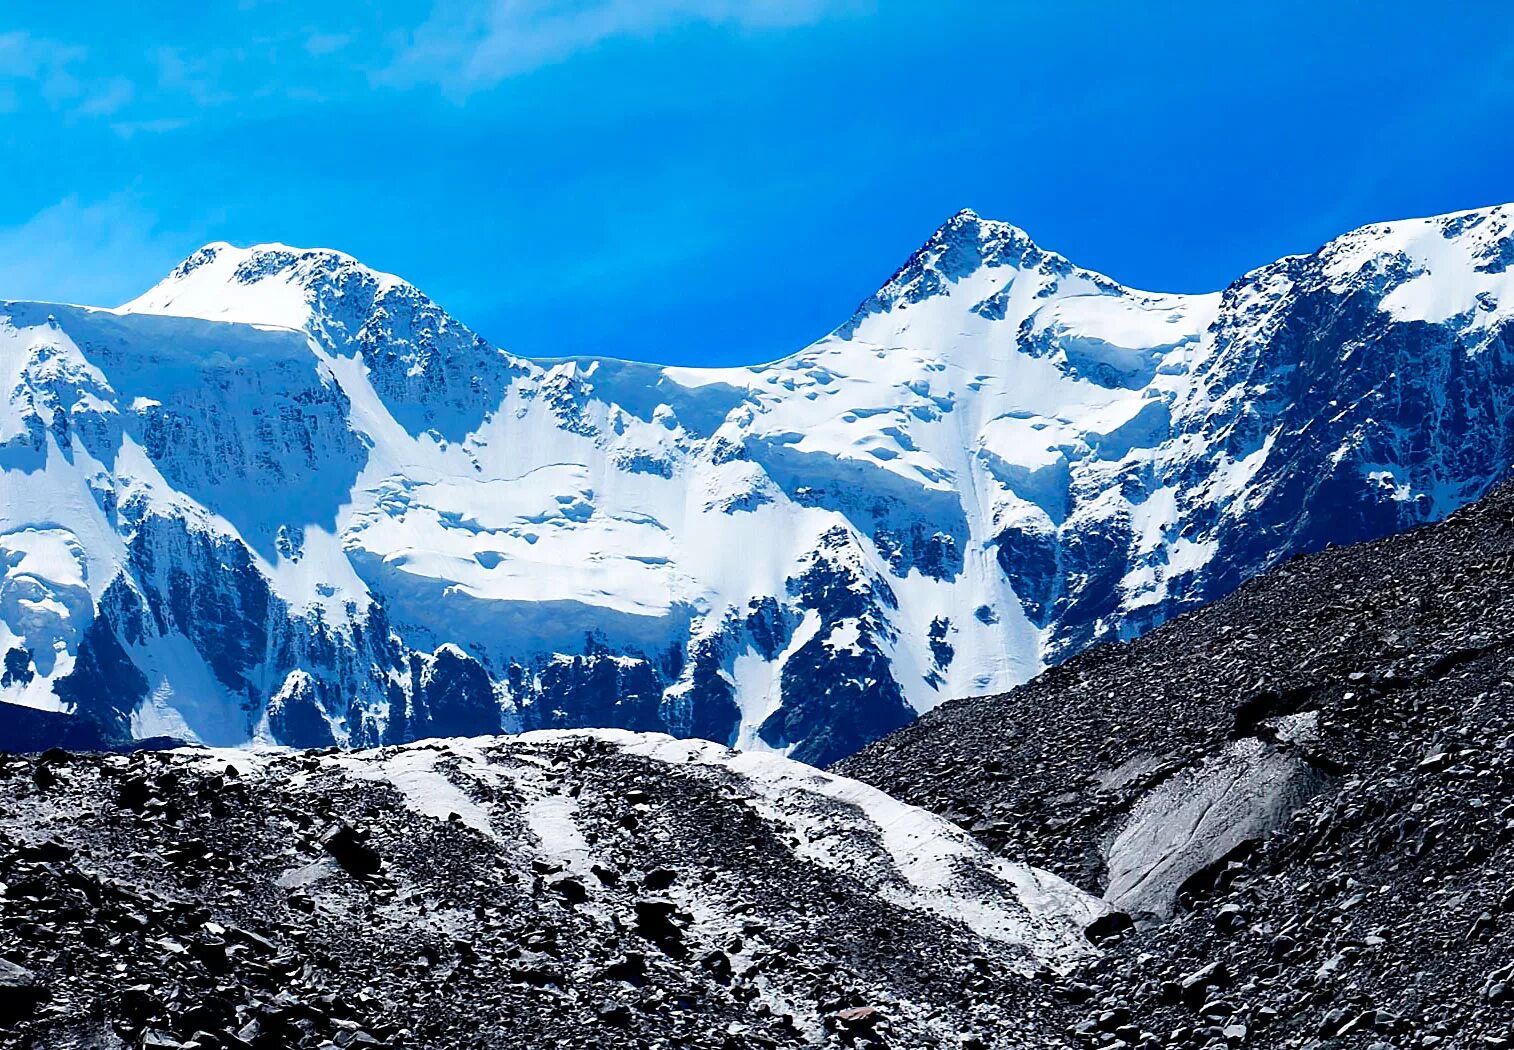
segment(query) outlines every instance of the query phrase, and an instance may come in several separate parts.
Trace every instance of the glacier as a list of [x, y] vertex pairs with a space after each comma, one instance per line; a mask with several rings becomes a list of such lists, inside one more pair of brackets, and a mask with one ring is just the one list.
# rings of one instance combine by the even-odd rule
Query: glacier
[[19, 301], [0, 303], [0, 701], [98, 727], [102, 741], [165, 736], [228, 747], [250, 742], [355, 747], [494, 732], [594, 727], [671, 733], [823, 764], [841, 758], [948, 697], [1003, 691], [1086, 646], [1132, 637], [1295, 554], [1431, 522], [1482, 495], [1513, 463], [1514, 205], [1362, 227], [1312, 252], [1264, 265], [1211, 295], [1135, 291], [1038, 246], [1020, 229], [963, 211], [948, 221], [836, 331], [796, 354], [752, 367], [698, 369], [605, 359], [525, 360], [484, 340], [410, 284], [333, 250], [207, 244], [141, 297], [113, 310]]

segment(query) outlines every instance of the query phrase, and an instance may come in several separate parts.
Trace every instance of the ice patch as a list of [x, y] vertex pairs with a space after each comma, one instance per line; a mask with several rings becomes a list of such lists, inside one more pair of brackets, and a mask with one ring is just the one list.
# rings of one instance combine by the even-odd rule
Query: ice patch
[[[1224, 752], [1163, 782], [1134, 806], [1125, 825], [1105, 848], [1109, 876], [1104, 900], [1136, 917], [1168, 918], [1173, 912], [1178, 891], [1187, 879], [1248, 841], [1262, 839], [1319, 789], [1323, 775], [1310, 768], [1300, 757], [1254, 738], [1233, 741]], [[1289, 724], [1288, 733], [1307, 733], [1310, 722], [1306, 718]]]
[[467, 826], [488, 836], [495, 836], [487, 809], [467, 796], [437, 763], [454, 758], [466, 770], [488, 765], [488, 759], [472, 745], [462, 741], [444, 741], [417, 745], [396, 750], [391, 755], [384, 752], [363, 752], [329, 758], [328, 762], [359, 778], [387, 782], [400, 792], [409, 808], [422, 815], [443, 821], [451, 819], [454, 814]]
[[[966, 832], [926, 811], [906, 805], [867, 785], [823, 772], [772, 753], [736, 752], [708, 742], [600, 729], [579, 734], [558, 732], [524, 734], [522, 741], [588, 736], [615, 744], [626, 752], [674, 765], [700, 765], [742, 778], [745, 801], [766, 819], [791, 829], [799, 855], [826, 868], [875, 883], [879, 892], [898, 906], [958, 922], [984, 937], [1025, 945], [1041, 954], [1056, 955], [1080, 942], [1082, 928], [1105, 912], [1105, 905], [1054, 875], [992, 855]], [[876, 851], [880, 846], [897, 879], [889, 881], [887, 868], [879, 869]]]

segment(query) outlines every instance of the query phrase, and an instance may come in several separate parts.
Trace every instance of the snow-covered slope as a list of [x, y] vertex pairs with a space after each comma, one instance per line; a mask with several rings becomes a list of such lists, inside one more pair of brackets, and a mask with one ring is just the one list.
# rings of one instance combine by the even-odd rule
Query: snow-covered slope
[[1255, 271], [1216, 295], [1135, 292], [1038, 247], [1019, 229], [962, 212], [947, 223], [839, 330], [799, 353], [759, 367], [701, 370], [602, 360], [524, 361], [483, 341], [412, 286], [336, 252], [210, 244], [142, 297], [113, 312], [13, 302], [0, 307], [0, 546], [7, 575], [0, 599], [1, 698], [74, 711], [139, 735], [357, 745], [435, 735], [583, 725], [662, 730], [829, 762], [950, 696], [1003, 690], [1094, 641], [1133, 635], [1299, 551], [1382, 534], [1443, 515], [1480, 495], [1512, 462], [1514, 206], [1365, 228]]

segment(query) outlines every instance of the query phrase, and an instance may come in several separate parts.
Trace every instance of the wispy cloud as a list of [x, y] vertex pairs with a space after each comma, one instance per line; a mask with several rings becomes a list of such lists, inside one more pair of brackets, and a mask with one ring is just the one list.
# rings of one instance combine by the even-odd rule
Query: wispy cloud
[[108, 116], [116, 113], [129, 104], [135, 96], [135, 90], [131, 81], [117, 77], [107, 79], [92, 85], [90, 90], [84, 93], [75, 109], [76, 113], [82, 116]]
[[117, 112], [132, 100], [134, 92], [132, 83], [121, 76], [99, 77], [91, 75], [87, 69], [89, 53], [86, 48], [21, 31], [0, 32], [0, 109], [17, 110], [28, 96], [38, 98], [54, 110], [70, 116], [103, 117]]
[[866, 0], [485, 0], [437, 0], [429, 18], [406, 36], [391, 65], [381, 73], [381, 79], [400, 84], [435, 83], [457, 99], [513, 76], [555, 63], [614, 38], [645, 37], [688, 24], [723, 25], [746, 31], [802, 26], [867, 6]]
[[16, 30], [0, 33], [0, 82], [18, 96], [32, 90], [53, 104], [76, 100], [84, 91], [82, 82], [75, 74], [75, 70], [87, 57], [86, 49], [37, 36], [25, 31]]
[[190, 120], [184, 117], [159, 117], [142, 120], [129, 120], [113, 121], [110, 125], [111, 130], [124, 141], [143, 136], [152, 136], [169, 134], [189, 126]]
[[43, 208], [18, 225], [0, 228], [0, 298], [45, 300], [92, 305], [114, 305], [141, 293], [178, 261], [193, 238], [164, 230], [155, 216], [131, 192], [122, 192], [90, 202], [71, 195]]
[[218, 49], [211, 49], [192, 55], [184, 49], [176, 47], [160, 47], [153, 54], [157, 90], [166, 97], [182, 98], [200, 110], [209, 109], [235, 100], [237, 94], [224, 86], [222, 74], [225, 70], [241, 63], [242, 57], [239, 53]]
[[332, 33], [310, 32], [303, 41], [303, 47], [306, 53], [313, 57], [319, 57], [339, 52], [348, 46], [352, 41], [351, 35], [343, 33]]
[[0, 33], [0, 79], [21, 80], [47, 80], [58, 75], [68, 75], [69, 68], [86, 57], [87, 51], [81, 47], [66, 45], [19, 30]]

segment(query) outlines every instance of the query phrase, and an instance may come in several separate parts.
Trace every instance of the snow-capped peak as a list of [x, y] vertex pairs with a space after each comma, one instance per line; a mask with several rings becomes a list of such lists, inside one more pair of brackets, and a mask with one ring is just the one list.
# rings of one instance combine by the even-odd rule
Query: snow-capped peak
[[1024, 230], [1008, 223], [982, 219], [971, 209], [963, 209], [940, 226], [878, 292], [876, 298], [897, 298], [939, 290], [940, 282], [958, 281], [983, 267], [1012, 267], [1018, 270], [1030, 270], [1046, 266], [1052, 269], [1072, 269], [1071, 264], [1061, 256], [1042, 251]]
[[118, 308], [121, 313], [152, 313], [296, 328], [306, 327], [322, 288], [364, 285], [376, 297], [394, 288], [413, 288], [397, 276], [368, 267], [346, 253], [330, 249], [306, 249], [273, 242], [242, 248], [220, 240], [207, 244], [190, 255], [153, 288]]
[[1331, 242], [1320, 253], [1325, 275], [1338, 292], [1368, 284], [1381, 288], [1396, 286], [1380, 307], [1397, 320], [1441, 323], [1459, 315], [1477, 316], [1477, 327], [1484, 328], [1505, 314], [1497, 305], [1514, 299], [1514, 204], [1439, 216], [1373, 224], [1359, 228]]
[[362, 356], [371, 372], [369, 380], [397, 420], [412, 431], [430, 430], [459, 439], [498, 406], [498, 396], [515, 361], [448, 315], [434, 300], [400, 277], [365, 266], [350, 255], [329, 249], [301, 249], [274, 242], [241, 248], [217, 241], [195, 252], [154, 288], [116, 310], [121, 314], [162, 314], [305, 331], [319, 349], [335, 357]]
[[1022, 228], [1005, 222], [984, 219], [971, 209], [962, 209], [941, 225], [878, 291], [861, 304], [851, 319], [834, 333], [843, 338], [851, 338], [869, 317], [907, 308], [966, 287], [974, 297], [974, 312], [995, 320], [1003, 320], [1011, 297], [1029, 302], [1066, 294], [1121, 294], [1126, 290], [1111, 278], [1076, 266], [1062, 255], [1041, 248]]
[[318, 744], [400, 741], [451, 727], [618, 725], [779, 748], [805, 760], [830, 761], [947, 697], [1003, 689], [1092, 641], [1129, 636], [1293, 553], [1426, 521], [1476, 497], [1513, 462], [1514, 256], [1508, 208], [1367, 226], [1309, 255], [1280, 260], [1211, 295], [1163, 295], [1129, 289], [1039, 247], [1022, 229], [962, 210], [937, 229], [846, 327], [800, 352], [751, 368], [695, 369], [606, 361], [521, 362], [476, 336], [413, 286], [333, 251], [207, 244], [151, 291], [114, 313], [7, 304], [0, 316], [0, 560], [12, 585], [0, 590], [0, 694], [45, 700], [127, 731]]

